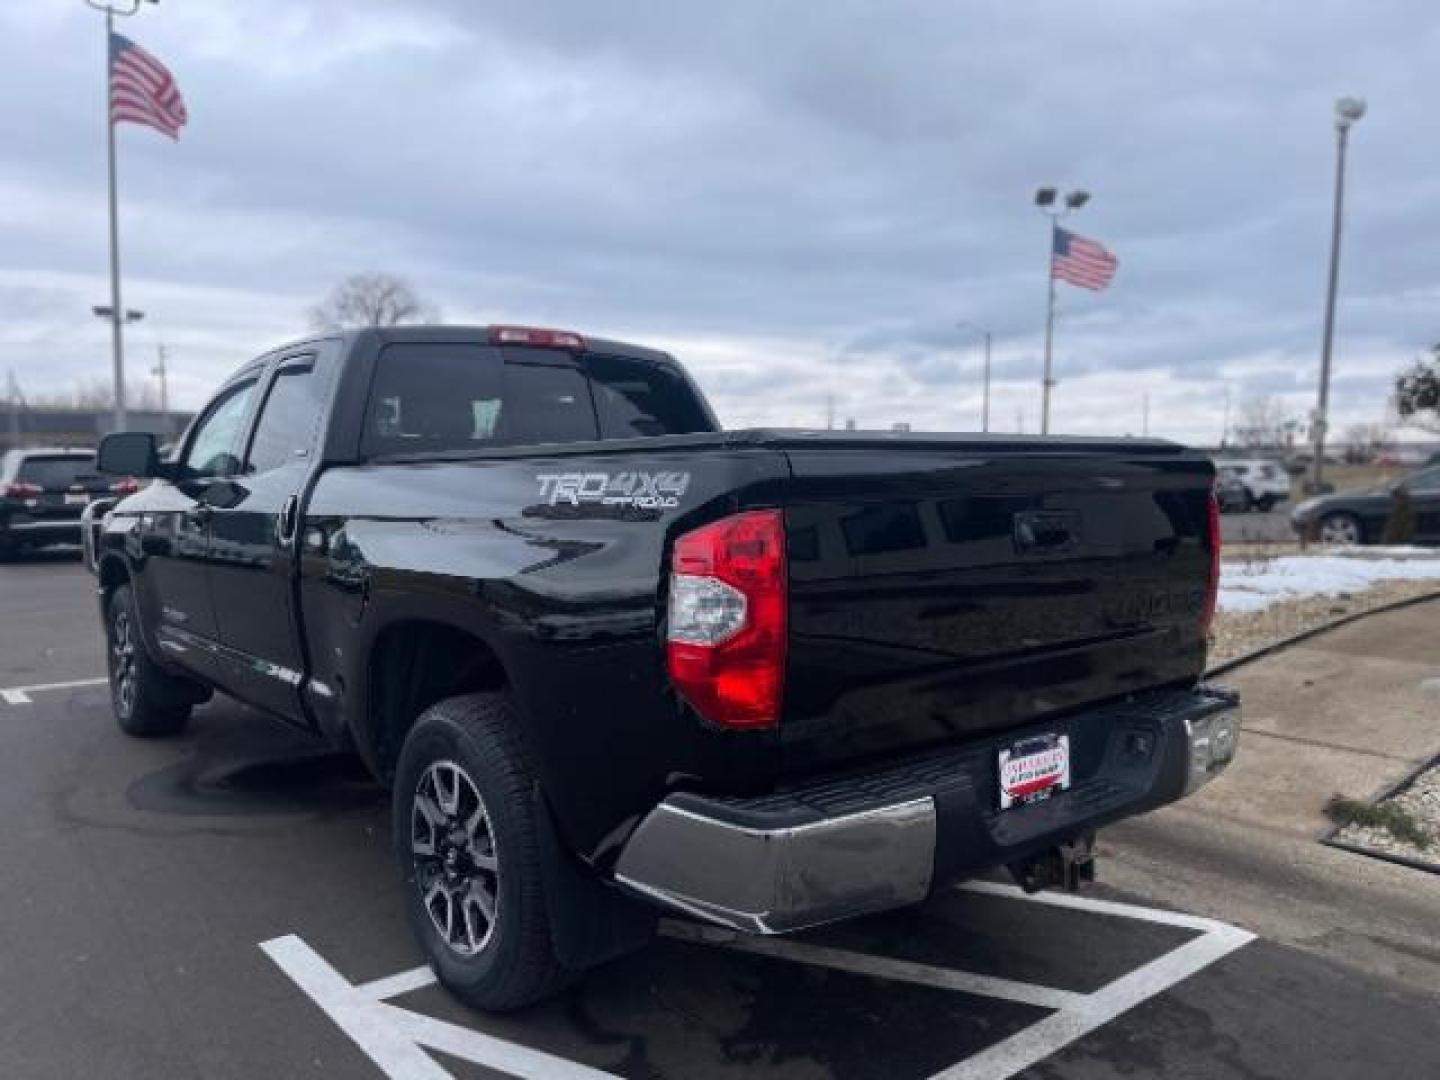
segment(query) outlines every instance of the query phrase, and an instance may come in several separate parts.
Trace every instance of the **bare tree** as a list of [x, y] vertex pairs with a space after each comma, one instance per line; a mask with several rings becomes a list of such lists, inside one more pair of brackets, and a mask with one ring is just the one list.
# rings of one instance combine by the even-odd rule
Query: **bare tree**
[[1357, 423], [1349, 427], [1346, 432], [1346, 460], [1353, 464], [1369, 463], [1389, 447], [1390, 439], [1390, 431], [1387, 425], [1376, 423]]
[[348, 276], [334, 288], [324, 301], [309, 310], [310, 323], [317, 329], [335, 329], [392, 326], [407, 323], [439, 321], [438, 309], [421, 299], [406, 280], [397, 276], [380, 273], [363, 273]]
[[1285, 444], [1286, 419], [1283, 407], [1272, 397], [1264, 396], [1249, 400], [1240, 406], [1238, 420], [1234, 428], [1236, 441], [1242, 446], [1249, 448], [1276, 448]]

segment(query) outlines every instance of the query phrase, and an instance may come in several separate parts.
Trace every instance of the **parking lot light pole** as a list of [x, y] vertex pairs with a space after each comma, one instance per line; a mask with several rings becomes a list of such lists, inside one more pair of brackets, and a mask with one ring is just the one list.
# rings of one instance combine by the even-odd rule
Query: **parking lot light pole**
[[1328, 421], [1328, 404], [1342, 229], [1345, 171], [1349, 129], [1364, 116], [1367, 107], [1363, 98], [1342, 97], [1335, 104], [1337, 148], [1330, 254], [1322, 339], [1321, 368], [1317, 406], [1312, 423], [1313, 455], [1310, 489], [1317, 494], [1323, 491], [1324, 448]]
[[980, 333], [983, 337], [984, 353], [982, 385], [982, 431], [988, 433], [989, 429], [991, 396], [991, 365], [992, 333], [987, 329], [967, 321], [957, 322], [957, 328], [964, 330], [968, 329]]
[[1051, 219], [1050, 241], [1047, 257], [1047, 305], [1040, 431], [1042, 435], [1049, 434], [1051, 395], [1055, 381], [1053, 377], [1053, 333], [1056, 292], [1055, 287], [1054, 258], [1059, 220], [1083, 207], [1090, 200], [1090, 194], [1080, 188], [1069, 192], [1058, 203], [1056, 187], [1045, 186], [1037, 189], [1034, 197], [1035, 205]]

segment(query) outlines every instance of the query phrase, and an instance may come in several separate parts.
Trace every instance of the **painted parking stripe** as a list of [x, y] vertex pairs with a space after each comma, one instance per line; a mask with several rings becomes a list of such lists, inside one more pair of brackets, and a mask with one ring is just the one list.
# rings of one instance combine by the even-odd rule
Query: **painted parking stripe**
[[[1254, 934], [1214, 919], [1065, 893], [1026, 894], [1012, 885], [974, 881], [959, 888], [984, 895], [1193, 930], [1196, 937], [1092, 992], [1081, 993], [781, 938], [756, 937], [666, 920], [661, 932], [674, 939], [1027, 1004], [1048, 1010], [1050, 1014], [1011, 1036], [935, 1074], [928, 1080], [1008, 1080], [1254, 940]], [[612, 1074], [387, 1003], [388, 999], [432, 985], [436, 980], [430, 968], [419, 967], [354, 986], [296, 935], [262, 943], [261, 948], [393, 1080], [440, 1080], [451, 1075], [425, 1051], [425, 1047], [518, 1077], [558, 1077], [567, 1080], [600, 1080]]]
[[661, 927], [663, 935], [680, 940], [717, 945], [736, 951], [794, 961], [864, 975], [1001, 999], [1048, 1009], [1063, 1009], [1076, 1006], [1084, 995], [1049, 987], [853, 951], [815, 945], [806, 942], [774, 937], [756, 937], [682, 923], [668, 922]]
[[33, 703], [29, 695], [35, 693], [95, 686], [104, 684], [108, 681], [105, 677], [93, 678], [6, 688], [0, 688], [0, 700], [11, 705], [27, 705]]
[[562, 1080], [613, 1080], [613, 1075], [550, 1054], [390, 1004], [366, 988], [377, 987], [385, 994], [418, 988], [414, 971], [357, 987], [353, 985], [298, 936], [290, 935], [264, 942], [260, 947], [357, 1045], [391, 1080], [450, 1080], [451, 1074], [426, 1052], [427, 1047], [482, 1066], [520, 1077], [541, 1077]]
[[1028, 896], [1016, 887], [984, 882], [971, 882], [961, 887], [967, 891], [1022, 899], [1031, 902], [1112, 916], [1199, 930], [1201, 935], [1093, 992], [1076, 996], [1081, 1000], [1024, 1029], [1014, 1035], [934, 1075], [930, 1080], [1004, 1080], [1032, 1067], [1147, 1000], [1167, 990], [1252, 941], [1255, 934], [1216, 920], [1064, 893], [1039, 893]]

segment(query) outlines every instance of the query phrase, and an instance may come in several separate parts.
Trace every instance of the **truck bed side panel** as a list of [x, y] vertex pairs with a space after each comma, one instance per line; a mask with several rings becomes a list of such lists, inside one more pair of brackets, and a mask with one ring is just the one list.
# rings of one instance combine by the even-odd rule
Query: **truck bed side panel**
[[[367, 693], [372, 650], [381, 633], [421, 621], [441, 621], [481, 639], [501, 659], [528, 726], [526, 737], [547, 796], [573, 849], [591, 857], [602, 853], [608, 837], [688, 775], [701, 786], [746, 789], [772, 782], [777, 757], [774, 733], [722, 734], [683, 714], [663, 669], [660, 623], [667, 546], [690, 524], [772, 499], [788, 467], [779, 452], [753, 448], [671, 451], [644, 446], [616, 452], [331, 468], [320, 476], [307, 508], [302, 537], [302, 601], [316, 692], [309, 697], [323, 725], [337, 734], [350, 719], [363, 745], [375, 718]], [[675, 505], [601, 502], [607, 483], [611, 492], [657, 491]]]

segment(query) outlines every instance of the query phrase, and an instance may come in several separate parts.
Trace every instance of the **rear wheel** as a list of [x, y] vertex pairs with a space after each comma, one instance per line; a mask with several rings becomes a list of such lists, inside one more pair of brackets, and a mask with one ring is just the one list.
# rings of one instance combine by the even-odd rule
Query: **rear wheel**
[[1337, 545], [1357, 545], [1363, 543], [1363, 534], [1359, 520], [1354, 515], [1347, 513], [1332, 513], [1321, 519], [1318, 535], [1321, 543]]
[[576, 974], [557, 960], [543, 877], [533, 775], [516, 732], [516, 718], [507, 694], [479, 693], [442, 701], [424, 712], [406, 738], [397, 767], [394, 791], [394, 843], [406, 887], [406, 905], [412, 930], [443, 986], [476, 1008], [499, 1011], [521, 1007], [559, 992]]
[[107, 661], [112, 702], [118, 725], [128, 734], [139, 737], [153, 737], [175, 734], [185, 726], [190, 714], [194, 688], [160, 669], [150, 657], [141, 638], [132, 589], [127, 583], [114, 589], [107, 608]]

